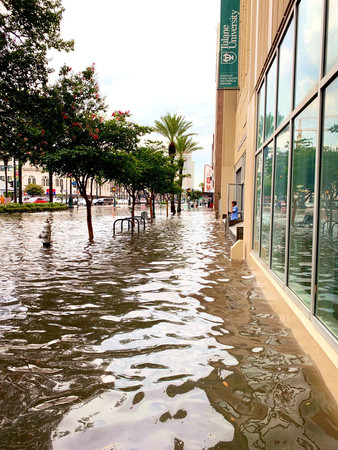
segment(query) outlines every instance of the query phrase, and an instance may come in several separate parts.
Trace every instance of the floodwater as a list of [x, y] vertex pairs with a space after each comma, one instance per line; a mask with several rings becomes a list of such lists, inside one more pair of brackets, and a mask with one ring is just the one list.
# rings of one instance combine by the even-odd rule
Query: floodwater
[[[163, 210], [154, 223], [132, 237], [127, 231], [112, 235], [113, 220], [120, 215], [128, 215], [128, 210], [118, 209], [114, 218], [112, 207], [94, 207], [95, 243], [88, 243], [84, 208], [61, 212], [0, 216], [1, 273], [0, 330], [0, 449], [108, 450], [292, 449], [337, 449], [337, 407], [311, 358], [299, 348], [290, 330], [285, 328], [262, 295], [246, 262], [229, 261], [229, 243], [211, 211], [206, 209], [186, 211], [180, 216], [166, 218]], [[45, 218], [51, 218], [53, 243], [50, 249], [43, 248], [38, 236]]]

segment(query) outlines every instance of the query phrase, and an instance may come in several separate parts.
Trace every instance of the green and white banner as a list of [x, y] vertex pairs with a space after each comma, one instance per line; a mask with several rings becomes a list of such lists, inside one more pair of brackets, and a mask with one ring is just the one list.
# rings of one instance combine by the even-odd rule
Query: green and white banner
[[221, 0], [220, 41], [219, 64], [219, 70], [218, 89], [238, 89], [238, 60], [239, 38], [240, 12], [240, 0]]

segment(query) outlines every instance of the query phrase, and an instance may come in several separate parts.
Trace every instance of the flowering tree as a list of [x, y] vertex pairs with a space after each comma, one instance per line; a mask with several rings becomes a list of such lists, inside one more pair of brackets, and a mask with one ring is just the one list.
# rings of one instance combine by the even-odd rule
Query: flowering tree
[[101, 149], [100, 132], [103, 122], [103, 115], [106, 109], [104, 100], [99, 93], [99, 88], [95, 72], [95, 66], [93, 65], [79, 73], [73, 74], [70, 67], [65, 66], [61, 69], [59, 81], [48, 91], [46, 100], [50, 107], [45, 109], [41, 121], [41, 134], [39, 150], [39, 163], [48, 170], [63, 176], [71, 176], [75, 179], [80, 193], [86, 202], [89, 239], [93, 240], [94, 236], [93, 232], [91, 207], [93, 198], [92, 194], [94, 181], [100, 178], [104, 163], [103, 158], [104, 154]]

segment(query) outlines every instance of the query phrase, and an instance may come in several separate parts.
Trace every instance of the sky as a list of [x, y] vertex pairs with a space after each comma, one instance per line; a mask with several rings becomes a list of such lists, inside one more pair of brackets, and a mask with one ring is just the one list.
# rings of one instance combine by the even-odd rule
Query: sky
[[198, 134], [193, 138], [203, 150], [194, 152], [192, 156], [195, 163], [195, 189], [203, 180], [203, 169], [205, 164], [211, 164], [211, 152], [214, 129], [216, 86], [216, 51], [217, 27], [220, 16], [220, 0], [63, 0], [64, 12], [61, 27], [61, 34], [64, 39], [75, 39], [75, 51], [70, 53], [61, 52], [52, 52], [50, 65], [57, 70], [66, 62], [76, 73], [94, 63], [100, 84], [100, 93], [107, 99], [109, 117], [114, 110], [130, 110], [133, 120], [139, 124], [152, 126], [156, 120], [168, 113], [181, 115], [193, 124], [191, 131]]

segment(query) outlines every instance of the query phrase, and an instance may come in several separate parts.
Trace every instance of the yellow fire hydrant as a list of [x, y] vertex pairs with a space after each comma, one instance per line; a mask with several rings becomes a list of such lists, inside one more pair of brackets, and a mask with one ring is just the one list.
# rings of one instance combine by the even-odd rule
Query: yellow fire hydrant
[[45, 222], [43, 225], [43, 229], [39, 235], [38, 237], [41, 239], [42, 239], [43, 245], [45, 247], [50, 247], [51, 243], [51, 227], [50, 223], [48, 219], [47, 218]]

